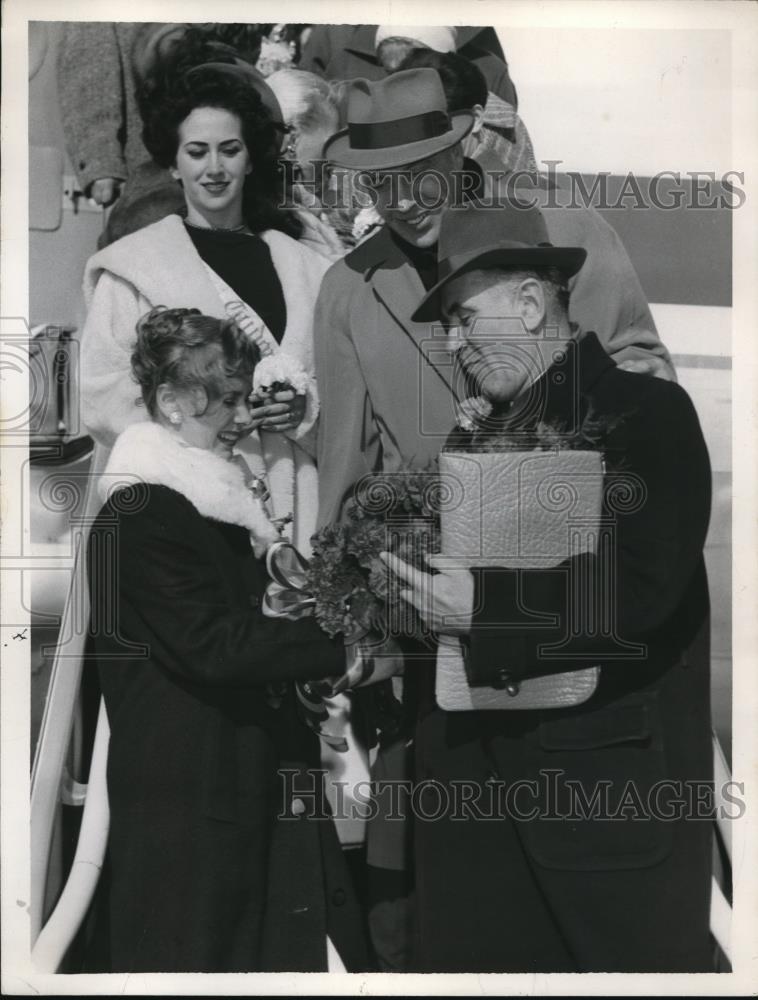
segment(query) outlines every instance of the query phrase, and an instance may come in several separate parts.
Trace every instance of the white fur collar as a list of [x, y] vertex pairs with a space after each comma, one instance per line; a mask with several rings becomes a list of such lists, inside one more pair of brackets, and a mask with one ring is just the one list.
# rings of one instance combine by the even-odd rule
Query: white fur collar
[[188, 499], [202, 516], [222, 522], [239, 525], [248, 529], [255, 554], [260, 557], [270, 543], [279, 539], [279, 533], [268, 518], [261, 503], [246, 487], [243, 473], [239, 466], [209, 451], [184, 445], [168, 430], [152, 422], [141, 422], [128, 426], [117, 439], [98, 487], [101, 498], [104, 502], [116, 480], [125, 476], [133, 477], [145, 483], [166, 486], [180, 493]]

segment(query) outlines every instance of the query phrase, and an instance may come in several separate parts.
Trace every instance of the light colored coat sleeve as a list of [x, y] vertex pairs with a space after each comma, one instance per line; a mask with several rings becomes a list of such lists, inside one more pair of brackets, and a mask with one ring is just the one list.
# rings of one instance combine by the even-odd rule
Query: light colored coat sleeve
[[[587, 259], [577, 274], [568, 281], [571, 297], [568, 316], [585, 332], [595, 332], [602, 346], [618, 365], [628, 361], [644, 361], [652, 368], [651, 374], [676, 381], [675, 371], [668, 351], [661, 341], [643, 289], [631, 260], [618, 234], [594, 207], [576, 203], [574, 194], [567, 188], [534, 183], [534, 178], [517, 185], [515, 193], [528, 204], [538, 207], [543, 213], [550, 241], [554, 246], [580, 246], [587, 250]], [[499, 192], [500, 196], [508, 196], [508, 180], [502, 170], [495, 170], [489, 157], [482, 157], [480, 165], [484, 171], [489, 194]]]
[[314, 365], [314, 309], [323, 278], [331, 266], [331, 261], [301, 240], [295, 241], [282, 233], [271, 230], [263, 235], [270, 250], [274, 267], [280, 279], [287, 312], [287, 326], [280, 346], [282, 351], [292, 355], [311, 378], [307, 391], [306, 409], [303, 421], [293, 430], [284, 433], [314, 459], [317, 453], [317, 427], [320, 405], [320, 388], [317, 383]]
[[611, 225], [592, 207], [565, 206], [553, 207], [545, 203], [551, 196], [545, 191], [536, 190], [532, 193], [540, 200], [551, 241], [555, 246], [581, 246], [587, 250], [587, 259], [579, 272], [569, 280], [570, 297], [569, 318], [586, 332], [595, 332], [601, 344], [618, 365], [626, 361], [642, 360], [656, 366], [654, 374], [675, 380], [675, 374], [669, 353], [660, 339], [645, 295], [634, 267], [620, 238]]
[[140, 391], [131, 374], [131, 354], [136, 341], [136, 325], [139, 318], [149, 311], [151, 304], [129, 283], [107, 272], [102, 272], [97, 282], [82, 333], [80, 382], [81, 418], [90, 433], [98, 442], [111, 446], [116, 438], [128, 425], [147, 418], [147, 410], [139, 403]]
[[589, 252], [587, 261], [573, 281], [571, 292], [570, 316], [583, 330], [596, 332], [603, 346], [618, 365], [626, 361], [660, 359], [662, 376], [676, 379], [669, 353], [660, 339], [646, 298], [633, 265], [618, 234], [594, 209], [590, 208], [584, 215], [586, 243]]
[[315, 366], [321, 404], [318, 437], [319, 499], [318, 527], [337, 520], [346, 493], [362, 476], [381, 467], [382, 454], [379, 430], [372, 408], [367, 387], [352, 338], [350, 316], [351, 298], [349, 285], [351, 274], [344, 265], [338, 263], [326, 274], [316, 306], [314, 329]]

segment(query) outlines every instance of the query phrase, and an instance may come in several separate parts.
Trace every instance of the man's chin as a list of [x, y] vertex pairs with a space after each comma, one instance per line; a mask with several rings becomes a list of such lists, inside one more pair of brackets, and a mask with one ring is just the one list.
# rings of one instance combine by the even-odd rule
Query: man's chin
[[525, 383], [521, 382], [517, 384], [514, 383], [490, 385], [485, 382], [479, 389], [479, 394], [495, 407], [500, 407], [509, 406], [521, 393]]

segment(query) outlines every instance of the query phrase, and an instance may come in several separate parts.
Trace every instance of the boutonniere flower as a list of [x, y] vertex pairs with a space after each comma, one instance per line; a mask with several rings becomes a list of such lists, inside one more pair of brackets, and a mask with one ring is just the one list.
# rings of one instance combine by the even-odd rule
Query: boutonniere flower
[[456, 415], [458, 426], [465, 431], [472, 432], [491, 415], [493, 407], [487, 399], [481, 396], [472, 396], [461, 401], [456, 408]]
[[382, 220], [377, 211], [373, 206], [366, 206], [357, 213], [354, 220], [352, 228], [352, 236], [355, 241], [359, 241], [373, 228], [381, 224]]
[[293, 357], [281, 351], [275, 354], [265, 357], [256, 365], [253, 376], [253, 391], [261, 396], [267, 396], [280, 391], [292, 390], [298, 395], [306, 394], [311, 378]]

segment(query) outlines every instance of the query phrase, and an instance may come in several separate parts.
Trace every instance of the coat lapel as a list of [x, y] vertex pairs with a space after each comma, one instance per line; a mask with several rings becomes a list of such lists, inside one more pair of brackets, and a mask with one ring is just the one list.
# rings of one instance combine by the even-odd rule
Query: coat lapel
[[361, 262], [363, 292], [351, 312], [355, 319], [351, 325], [351, 332], [368, 388], [374, 418], [381, 431], [384, 469], [389, 471], [407, 465], [424, 467], [436, 457], [455, 424], [453, 360], [441, 334], [436, 339], [433, 325], [414, 323], [410, 318], [425, 293], [420, 277], [403, 253], [394, 243], [385, 227], [354, 253], [368, 255]]
[[[432, 324], [415, 322], [410, 318], [426, 292], [423, 284], [415, 268], [398, 252], [394, 259], [390, 252], [387, 257], [373, 272], [372, 282], [377, 302], [391, 320], [396, 331], [413, 345], [420, 361], [440, 380], [447, 390], [457, 400], [457, 396], [452, 377], [452, 356], [446, 348], [446, 339], [441, 328]], [[435, 345], [434, 340], [439, 340], [439, 347]]]

